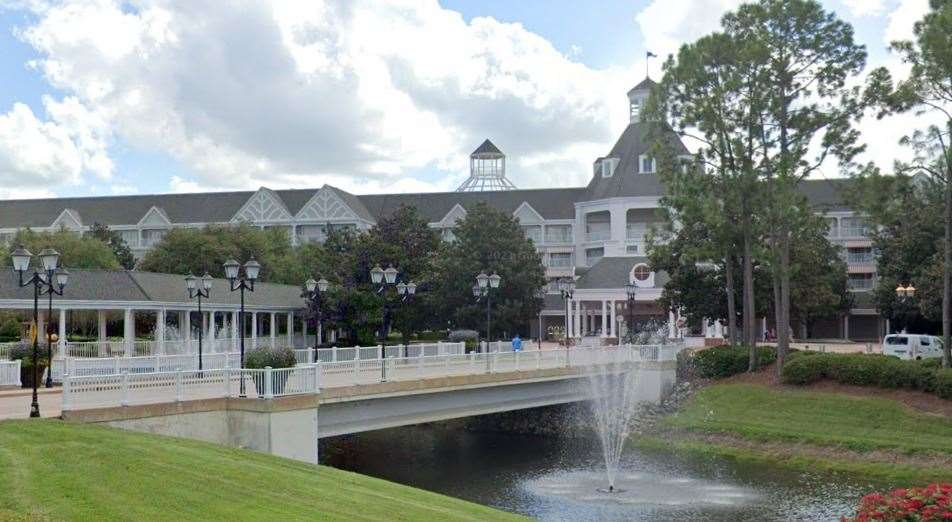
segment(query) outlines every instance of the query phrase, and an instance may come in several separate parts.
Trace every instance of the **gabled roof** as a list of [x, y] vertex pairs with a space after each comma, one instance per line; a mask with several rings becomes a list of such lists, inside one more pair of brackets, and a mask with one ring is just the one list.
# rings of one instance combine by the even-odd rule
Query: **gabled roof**
[[[649, 264], [647, 257], [603, 257], [585, 272], [576, 282], [576, 289], [615, 289], [624, 288], [630, 281], [629, 275], [634, 267], [639, 264]], [[654, 288], [662, 288], [669, 279], [666, 273], [662, 271], [655, 273]]]
[[[652, 125], [658, 125], [657, 123], [643, 122], [633, 122], [628, 125], [607, 156], [620, 158], [612, 177], [604, 178], [598, 173], [591, 180], [586, 191], [586, 200], [597, 200], [614, 197], [635, 196], [652, 196], [659, 197], [664, 194], [664, 186], [655, 174], [639, 174], [639, 157], [649, 152], [651, 145], [648, 134]], [[678, 154], [690, 154], [675, 132], [671, 131], [664, 134]]]
[[472, 152], [472, 155], [481, 154], [497, 154], [502, 155], [503, 153], [487, 138], [477, 149]]
[[631, 89], [627, 93], [629, 96], [634, 93], [638, 91], [643, 91], [647, 90], [649, 91], [657, 85], [650, 77], [646, 77], [646, 78]]
[[50, 225], [52, 228], [65, 228], [69, 230], [73, 230], [81, 228], [83, 225], [82, 219], [78, 211], [69, 208], [65, 208]]
[[286, 221], [292, 219], [292, 215], [281, 198], [273, 191], [265, 187], [261, 187], [258, 191], [251, 195], [238, 211], [234, 215], [231, 220], [235, 222], [242, 221], [252, 222], [265, 221]]

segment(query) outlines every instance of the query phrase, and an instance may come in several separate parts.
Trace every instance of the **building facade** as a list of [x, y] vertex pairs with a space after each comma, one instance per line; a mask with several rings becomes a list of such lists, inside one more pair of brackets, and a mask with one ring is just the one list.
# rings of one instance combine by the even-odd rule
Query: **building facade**
[[[645, 239], [665, 191], [649, 153], [646, 122], [641, 121], [640, 112], [653, 84], [648, 78], [628, 92], [631, 120], [607, 155], [594, 160], [592, 176], [586, 187], [519, 190], [507, 185], [500, 190], [435, 193], [356, 195], [328, 185], [315, 189], [272, 190], [264, 187], [253, 191], [0, 201], [0, 240], [10, 241], [19, 229], [87, 231], [96, 222], [117, 230], [139, 258], [173, 228], [247, 223], [264, 228], [284, 229], [295, 244], [324, 240], [328, 230], [339, 226], [364, 231], [405, 204], [415, 206], [444, 239], [452, 241], [455, 224], [479, 201], [513, 215], [541, 254], [550, 284], [545, 307], [532, 334], [565, 324], [571, 336], [595, 335], [612, 338], [624, 334], [627, 312], [625, 285], [633, 281], [639, 289], [634, 315], [640, 320], [655, 319], [670, 322], [672, 335], [677, 314], [660, 310], [655, 303], [666, 280], [665, 274], [654, 274], [646, 262]], [[847, 180], [810, 180], [804, 181], [800, 187], [818, 213], [825, 215], [830, 224], [829, 239], [843, 246], [856, 305], [848, 314], [813, 325], [811, 337], [870, 340], [879, 338], [885, 326], [868, 298], [876, 277], [871, 240], [864, 219], [846, 206], [841, 195]], [[578, 288], [569, 303], [562, 300], [555, 281], [566, 276], [576, 278]], [[492, 146], [493, 160], [504, 163], [504, 154], [488, 141], [473, 153], [471, 165], [483, 165], [487, 145]], [[723, 336], [723, 327], [712, 322], [697, 335]], [[684, 156], [691, 154], [673, 132], [669, 137]]]

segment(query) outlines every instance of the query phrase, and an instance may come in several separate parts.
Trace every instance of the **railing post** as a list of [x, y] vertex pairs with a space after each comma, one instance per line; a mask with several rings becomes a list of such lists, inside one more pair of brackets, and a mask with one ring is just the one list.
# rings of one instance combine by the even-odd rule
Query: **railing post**
[[224, 395], [226, 398], [231, 396], [230, 388], [231, 378], [231, 370], [227, 364], [228, 359], [226, 356], [225, 361], [225, 365], [223, 370], [224, 384]]
[[128, 372], [123, 372], [120, 377], [120, 406], [128, 406], [129, 404], [128, 374]]
[[540, 370], [542, 367], [542, 350], [540, 349], [541, 350], [537, 350], [538, 357], [537, 358], [537, 370]]
[[113, 361], [113, 373], [116, 374], [120, 373], [119, 370], [119, 358], [114, 356]]
[[517, 351], [513, 353], [516, 355], [514, 356], [515, 362], [515, 371], [520, 371], [520, 353], [522, 352]]
[[265, 399], [273, 399], [274, 395], [272, 386], [273, 378], [273, 373], [272, 367], [266, 365], [264, 373], [264, 389], [265, 387], [264, 396]]
[[307, 357], [309, 362], [313, 363], [317, 363], [317, 352], [313, 347], [309, 347], [308, 349], [307, 347]]
[[568, 344], [566, 344], [565, 351], [565, 367], [567, 368], [571, 366], [570, 361], [570, 352]]
[[154, 372], [159, 372], [160, 370], [160, 360], [159, 355], [155, 355], [154, 354], [153, 359]]
[[180, 369], [175, 371], [175, 390], [176, 402], [181, 402], [183, 399], [183, 391], [182, 372]]
[[418, 356], [417, 367], [417, 373], [418, 377], [422, 377], [424, 364], [424, 351], [421, 349]]
[[320, 391], [320, 371], [321, 363], [314, 363], [313, 370], [314, 370], [313, 377], [313, 393], [318, 394]]
[[494, 373], [496, 372], [496, 368], [498, 361], [497, 362], [498, 357], [498, 353], [489, 353], [488, 355], [490, 363], [490, 373]]
[[[70, 411], [72, 404], [72, 394], [69, 374], [64, 372], [62, 379], [62, 400], [61, 411]], [[19, 359], [15, 369], [19, 371]]]

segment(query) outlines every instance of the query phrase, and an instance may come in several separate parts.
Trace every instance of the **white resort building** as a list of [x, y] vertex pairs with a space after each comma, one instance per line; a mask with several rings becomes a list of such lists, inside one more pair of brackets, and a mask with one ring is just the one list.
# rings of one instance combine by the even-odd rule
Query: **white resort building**
[[[612, 148], [594, 162], [592, 178], [586, 187], [517, 190], [505, 176], [505, 155], [488, 140], [471, 155], [472, 177], [456, 192], [438, 193], [355, 195], [328, 185], [314, 189], [273, 190], [263, 187], [256, 191], [19, 200], [0, 201], [0, 240], [10, 241], [18, 229], [86, 231], [96, 222], [119, 232], [138, 258], [173, 228], [242, 223], [286, 230], [295, 244], [323, 240], [328, 229], [345, 226], [364, 231], [403, 205], [414, 205], [445, 240], [452, 240], [454, 225], [478, 201], [512, 214], [541, 253], [551, 285], [541, 317], [532, 324], [532, 337], [553, 325], [564, 325], [568, 309], [570, 335], [615, 337], [623, 333], [627, 284], [633, 282], [639, 289], [634, 314], [638, 322], [649, 318], [674, 319], [675, 315], [656, 306], [667, 275], [650, 271], [645, 254], [645, 238], [664, 192], [648, 150], [645, 127], [638, 114], [654, 83], [648, 78], [629, 91], [630, 121]], [[844, 246], [855, 307], [848, 314], [811, 324], [811, 337], [874, 340], [882, 334], [885, 324], [868, 298], [876, 276], [872, 248], [863, 218], [844, 205], [840, 195], [846, 180], [806, 180], [800, 188], [817, 210], [830, 220], [829, 238]], [[289, 314], [295, 297], [286, 289], [279, 300], [267, 304], [266, 320], [285, 336], [287, 329], [270, 312]], [[577, 288], [570, 302], [564, 302], [554, 282], [565, 277], [575, 277]], [[144, 296], [136, 308], [179, 310], [185, 303], [155, 305], [150, 296]], [[693, 335], [709, 337], [724, 336], [724, 327], [713, 322]], [[235, 310], [231, 302], [213, 304], [221, 314]], [[804, 337], [805, 332], [795, 330], [795, 336]], [[677, 140], [685, 155], [689, 151]]]

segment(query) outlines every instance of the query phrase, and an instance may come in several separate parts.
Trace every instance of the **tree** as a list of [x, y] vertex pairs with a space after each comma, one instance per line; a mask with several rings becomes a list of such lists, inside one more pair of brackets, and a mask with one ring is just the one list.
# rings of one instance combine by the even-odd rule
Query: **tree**
[[135, 259], [129, 247], [119, 232], [109, 229], [108, 226], [98, 223], [94, 223], [90, 230], [86, 234], [107, 244], [111, 248], [119, 263], [124, 269], [131, 270], [135, 267]]
[[[83, 236], [64, 229], [52, 232], [37, 232], [26, 228], [17, 232], [12, 243], [16, 245], [23, 245], [35, 255], [45, 248], [53, 248], [61, 254], [60, 261], [60, 266], [69, 269], [121, 269], [119, 262], [110, 246], [96, 238]], [[0, 262], [7, 266], [11, 266], [10, 251], [3, 251]]]
[[452, 321], [456, 326], [480, 330], [485, 330], [485, 305], [474, 301], [472, 290], [477, 275], [482, 271], [488, 274], [495, 272], [502, 278], [499, 289], [493, 293], [492, 322], [494, 335], [524, 331], [530, 319], [538, 315], [542, 303], [536, 294], [545, 284], [544, 270], [541, 259], [532, 242], [526, 238], [518, 222], [509, 214], [493, 209], [484, 203], [479, 203], [468, 210], [466, 217], [458, 221], [453, 242], [445, 244], [436, 262], [435, 278], [437, 283], [434, 295], [443, 310], [453, 314]]
[[280, 275], [287, 277], [291, 272], [275, 269], [278, 265], [289, 260], [292, 253], [290, 238], [286, 231], [279, 229], [262, 230], [243, 223], [236, 227], [212, 225], [201, 229], [179, 228], [170, 230], [162, 240], [149, 251], [141, 261], [140, 268], [145, 271], [178, 274], [202, 274], [206, 272], [215, 277], [224, 277], [223, 264], [231, 258], [243, 262], [253, 257], [262, 265], [259, 280], [267, 282], [283, 282], [300, 285], [303, 281], [275, 280]]
[[767, 183], [767, 194], [771, 260], [775, 281], [775, 304], [778, 334], [778, 372], [782, 369], [789, 346], [790, 334], [792, 262], [791, 249], [800, 228], [808, 225], [812, 210], [799, 188], [800, 182], [817, 170], [828, 156], [836, 156], [845, 166], [862, 150], [854, 124], [863, 112], [858, 88], [846, 87], [846, 81], [861, 71], [865, 64], [866, 54], [864, 47], [853, 42], [853, 28], [825, 10], [815, 0], [761, 0], [755, 3], [745, 4], [723, 18], [724, 31], [742, 45], [744, 58], [759, 73], [754, 77], [760, 130], [754, 141], [761, 151], [756, 166]]
[[890, 49], [899, 53], [903, 62], [911, 66], [909, 77], [894, 84], [887, 68], [876, 69], [870, 75], [866, 92], [869, 99], [880, 107], [878, 118], [890, 113], [914, 110], [920, 115], [929, 114], [942, 122], [919, 130], [903, 138], [902, 143], [913, 146], [917, 157], [911, 164], [898, 166], [900, 171], [916, 170], [930, 176], [941, 188], [944, 198], [943, 212], [944, 236], [942, 247], [942, 295], [943, 365], [948, 368], [952, 363], [952, 143], [952, 39], [952, 0], [930, 0], [930, 10], [914, 27], [915, 40], [893, 42]]

